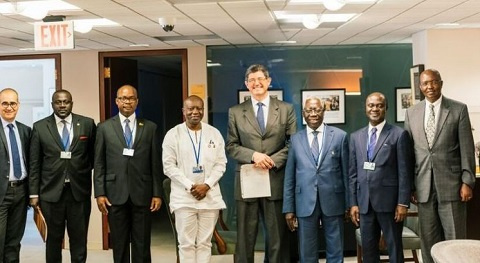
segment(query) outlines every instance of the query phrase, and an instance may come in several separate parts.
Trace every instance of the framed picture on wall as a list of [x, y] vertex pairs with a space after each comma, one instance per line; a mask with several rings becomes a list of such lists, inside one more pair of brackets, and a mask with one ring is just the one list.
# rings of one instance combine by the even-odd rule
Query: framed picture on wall
[[412, 98], [412, 89], [409, 87], [399, 87], [395, 88], [395, 96], [396, 122], [404, 122], [406, 109], [413, 105]]
[[412, 103], [415, 104], [419, 102], [424, 99], [424, 96], [420, 89], [420, 75], [424, 70], [424, 66], [423, 64], [419, 64], [411, 67], [410, 72], [411, 83], [411, 87], [412, 99], [413, 97]]
[[[316, 97], [322, 100], [325, 107], [324, 122], [328, 124], [345, 124], [345, 89], [310, 89], [301, 91], [302, 103], [302, 111], [308, 97]], [[304, 118], [303, 120], [303, 124], [306, 125]]]
[[[251, 95], [249, 91], [247, 90], [239, 90], [238, 93], [238, 102], [239, 104], [251, 98]], [[283, 90], [268, 90], [270, 96], [278, 99], [283, 101]]]

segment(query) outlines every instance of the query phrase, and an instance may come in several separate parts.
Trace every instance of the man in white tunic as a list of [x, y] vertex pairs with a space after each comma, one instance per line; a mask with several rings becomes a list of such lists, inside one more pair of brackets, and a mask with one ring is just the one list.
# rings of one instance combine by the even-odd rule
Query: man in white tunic
[[201, 122], [204, 115], [204, 101], [199, 97], [194, 95], [187, 98], [184, 102], [182, 111], [186, 121], [178, 125], [168, 131], [163, 141], [163, 162], [164, 172], [171, 180], [170, 208], [172, 213], [175, 213], [175, 223], [178, 236], [180, 263], [203, 263], [210, 262], [211, 252], [211, 240], [220, 209], [227, 208], [223, 200], [218, 182], [225, 172], [227, 160], [225, 154], [223, 137], [217, 129], [210, 125]]

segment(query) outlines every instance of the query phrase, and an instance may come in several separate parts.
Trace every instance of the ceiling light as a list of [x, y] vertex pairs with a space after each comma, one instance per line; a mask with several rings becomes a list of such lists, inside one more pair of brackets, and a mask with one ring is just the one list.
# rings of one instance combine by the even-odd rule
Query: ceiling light
[[437, 23], [436, 26], [443, 27], [447, 27], [458, 26], [461, 24], [457, 23]]
[[298, 42], [294, 40], [279, 40], [281, 41], [277, 41], [274, 43], [281, 44], [295, 44]]
[[131, 44], [128, 46], [133, 47], [148, 47], [151, 45], [147, 44]]
[[76, 32], [83, 33], [87, 33], [92, 30], [93, 27], [105, 27], [120, 26], [120, 24], [105, 18], [100, 18], [102, 19], [83, 19], [73, 20], [74, 24], [74, 29]]
[[330, 10], [331, 11], [336, 11], [341, 9], [345, 4], [345, 0], [324, 0], [323, 3], [326, 9]]
[[308, 29], [315, 29], [323, 22], [322, 20], [322, 16], [320, 15], [315, 15], [311, 14], [309, 15], [305, 15], [303, 19], [302, 24]]
[[[274, 13], [277, 19], [289, 23], [303, 23], [303, 21], [304, 17], [313, 15], [314, 16], [319, 16], [316, 14], [296, 14], [284, 11], [274, 11]], [[351, 13], [347, 13], [349, 14], [322, 14], [321, 17], [321, 21], [322, 23], [333, 22], [346, 22], [348, 21], [357, 15], [358, 14]]]
[[28, 1], [8, 3], [4, 3], [0, 4], [0, 14], [7, 15], [14, 15], [18, 14], [29, 17], [36, 20], [40, 20], [46, 16], [49, 11], [79, 11], [83, 10], [75, 6], [60, 0], [46, 0], [44, 1]]
[[74, 21], [74, 31], [81, 33], [87, 33], [91, 31], [93, 27], [91, 24], [85, 23], [75, 23]]

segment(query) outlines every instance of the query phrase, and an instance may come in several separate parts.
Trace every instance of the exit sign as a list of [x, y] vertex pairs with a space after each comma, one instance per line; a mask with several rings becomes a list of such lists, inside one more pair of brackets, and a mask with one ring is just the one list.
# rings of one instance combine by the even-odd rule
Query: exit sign
[[74, 49], [73, 21], [63, 21], [61, 22], [38, 22], [34, 23], [34, 36], [35, 50], [53, 50], [70, 49]]

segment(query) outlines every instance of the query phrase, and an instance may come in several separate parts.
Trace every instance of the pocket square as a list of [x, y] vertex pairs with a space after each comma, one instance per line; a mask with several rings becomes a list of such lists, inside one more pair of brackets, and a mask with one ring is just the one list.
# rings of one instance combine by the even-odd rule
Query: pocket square
[[88, 140], [88, 136], [81, 136], [83, 135], [79, 136], [79, 140], [84, 141]]

